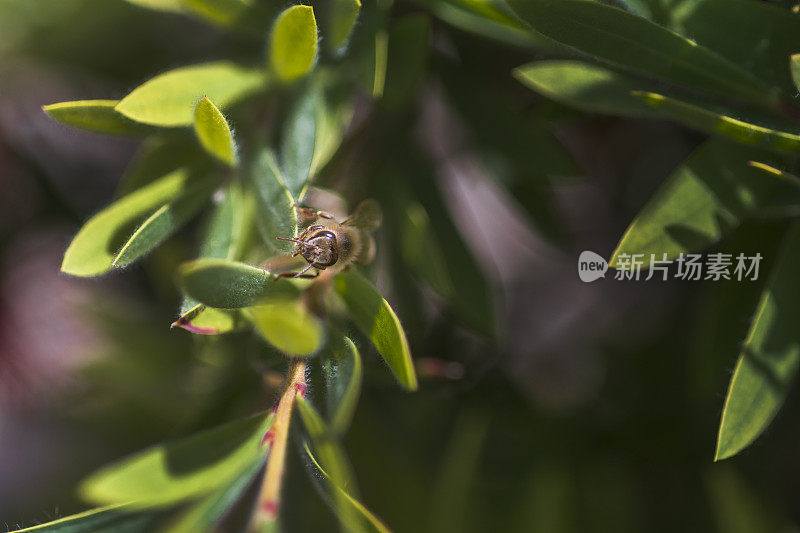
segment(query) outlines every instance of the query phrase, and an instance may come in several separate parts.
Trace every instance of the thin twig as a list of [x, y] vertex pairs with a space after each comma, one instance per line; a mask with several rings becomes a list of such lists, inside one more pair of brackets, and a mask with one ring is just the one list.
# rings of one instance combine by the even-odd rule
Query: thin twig
[[304, 395], [306, 391], [305, 371], [306, 363], [304, 359], [295, 358], [291, 360], [286, 380], [286, 387], [277, 405], [274, 419], [269, 430], [265, 434], [262, 441], [262, 446], [270, 446], [264, 476], [251, 526], [251, 531], [259, 531], [274, 523], [277, 518], [280, 504], [280, 494], [285, 466], [286, 449], [292, 412], [297, 393]]

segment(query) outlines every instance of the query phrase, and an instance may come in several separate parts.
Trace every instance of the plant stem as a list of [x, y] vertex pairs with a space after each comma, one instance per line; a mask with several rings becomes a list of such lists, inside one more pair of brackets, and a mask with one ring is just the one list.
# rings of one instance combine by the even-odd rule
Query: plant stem
[[304, 359], [298, 358], [293, 358], [290, 363], [286, 381], [286, 386], [276, 407], [273, 422], [262, 440], [262, 446], [270, 446], [264, 476], [251, 526], [251, 531], [261, 531], [269, 528], [277, 519], [280, 501], [280, 493], [285, 466], [286, 449], [292, 412], [297, 394], [305, 395], [306, 387], [305, 375], [306, 363]]

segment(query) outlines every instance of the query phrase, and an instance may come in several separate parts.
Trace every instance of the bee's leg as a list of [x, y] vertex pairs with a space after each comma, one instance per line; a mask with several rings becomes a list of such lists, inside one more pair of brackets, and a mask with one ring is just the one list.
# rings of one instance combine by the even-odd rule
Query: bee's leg
[[304, 207], [294, 204], [295, 209], [297, 210], [298, 222], [301, 225], [312, 222], [318, 218], [333, 219], [333, 215], [327, 212], [308, 207]]
[[306, 272], [312, 268], [314, 266], [311, 262], [307, 267], [298, 273], [293, 276], [297, 278], [304, 277], [308, 278], [309, 277], [316, 277], [320, 274], [318, 270], [315, 275], [311, 275], [311, 274], [306, 275]]

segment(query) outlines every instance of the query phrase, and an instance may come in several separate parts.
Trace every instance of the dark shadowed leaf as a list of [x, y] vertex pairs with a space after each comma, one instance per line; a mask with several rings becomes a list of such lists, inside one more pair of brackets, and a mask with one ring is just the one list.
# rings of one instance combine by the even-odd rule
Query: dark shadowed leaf
[[343, 435], [347, 430], [353, 418], [361, 391], [362, 373], [362, 364], [360, 355], [355, 345], [348, 337], [335, 333], [331, 333], [328, 343], [322, 354], [326, 387], [327, 417], [331, 428], [337, 435]]
[[352, 32], [357, 20], [361, 7], [361, 0], [333, 0], [329, 7], [329, 14], [327, 18], [327, 23], [323, 31], [326, 36], [325, 43], [328, 49], [335, 55], [342, 55], [346, 49]]
[[119, 198], [153, 181], [158, 178], [183, 167], [195, 168], [209, 163], [205, 154], [201, 151], [192, 135], [151, 136], [143, 141], [139, 150], [125, 172], [115, 192], [115, 197]]
[[763, 156], [763, 152], [752, 150], [723, 140], [713, 140], [705, 143], [673, 173], [649, 201], [627, 229], [610, 260], [610, 266], [615, 267], [621, 254], [643, 254], [644, 264], [649, 265], [651, 253], [661, 260], [665, 252], [670, 261], [683, 253], [699, 251], [716, 242], [740, 224], [742, 220], [767, 201], [784, 180], [766, 174], [750, 165], [749, 160]]
[[291, 238], [297, 236], [297, 219], [294, 207], [295, 200], [285, 184], [285, 179], [273, 152], [266, 148], [262, 148], [256, 155], [252, 162], [248, 167], [248, 176], [255, 193], [257, 208], [255, 218], [258, 227], [266, 245], [271, 253], [281, 253], [289, 251], [295, 246], [291, 243], [277, 240], [277, 237]]
[[351, 316], [355, 322], [371, 340], [401, 385], [410, 390], [416, 390], [418, 384], [406, 336], [396, 315], [374, 286], [357, 272], [342, 272], [335, 279], [336, 290], [343, 298]]
[[187, 126], [192, 124], [195, 103], [205, 95], [219, 106], [223, 108], [263, 88], [268, 80], [261, 70], [242, 67], [225, 61], [178, 68], [156, 76], [138, 87], [119, 102], [115, 109], [127, 117], [138, 122], [160, 126]]
[[203, 178], [196, 179], [194, 184], [176, 199], [165, 204], [139, 225], [117, 254], [112, 263], [114, 267], [124, 267], [151, 251], [179, 229], [205, 205], [214, 190], [218, 185], [218, 176], [210, 175]]
[[772, 104], [774, 97], [773, 90], [737, 64], [673, 32], [635, 15], [602, 3], [577, 0], [509, 0], [508, 3], [515, 12], [536, 31], [585, 53], [667, 81], [726, 98], [734, 97], [764, 104]]
[[236, 166], [236, 151], [232, 132], [225, 118], [219, 110], [208, 98], [204, 97], [197, 102], [194, 111], [194, 129], [202, 147], [212, 156], [230, 166]]
[[136, 508], [159, 507], [195, 498], [227, 486], [263, 460], [269, 447], [262, 445], [262, 438], [272, 420], [272, 415], [260, 414], [205, 431], [176, 442], [153, 447], [120, 462], [107, 466], [89, 477], [81, 484], [81, 494], [89, 501], [104, 504], [125, 502]]
[[307, 186], [309, 179], [312, 160], [314, 156], [317, 124], [316, 117], [316, 109], [321, 96], [318, 86], [314, 84], [310, 84], [307, 89], [297, 101], [289, 117], [284, 130], [281, 147], [281, 166], [285, 185], [296, 202], [300, 200]]
[[185, 194], [194, 184], [193, 176], [183, 168], [166, 175], [118, 200], [91, 218], [81, 229], [72, 241], [65, 254], [61, 269], [65, 273], [85, 277], [96, 276], [110, 271], [113, 267], [112, 263], [120, 248], [128, 239], [139, 221], [148, 216], [163, 205]]
[[790, 386], [795, 379], [800, 361], [800, 330], [797, 326], [797, 317], [800, 313], [800, 301], [796, 296], [800, 290], [800, 278], [797, 274], [800, 270], [800, 227], [796, 223], [786, 237], [779, 259], [755, 312], [749, 333], [737, 362], [727, 395], [720, 425], [715, 460], [725, 459], [738, 453], [753, 442], [768, 426], [784, 402]]
[[54, 120], [73, 127], [98, 133], [135, 136], [146, 135], [154, 130], [153, 128], [130, 120], [114, 109], [119, 102], [115, 100], [86, 100], [59, 103], [43, 106], [43, 110]]
[[431, 29], [430, 19], [424, 14], [412, 14], [404, 17], [396, 22], [389, 32], [386, 74], [382, 101], [389, 107], [395, 109], [401, 108], [409, 102], [416, 93], [416, 89], [422, 81], [427, 67]]
[[280, 81], [289, 82], [296, 80], [306, 75], [313, 67], [316, 60], [318, 45], [318, 30], [313, 8], [305, 5], [295, 5], [284, 10], [277, 18], [271, 32], [269, 55], [271, 68]]

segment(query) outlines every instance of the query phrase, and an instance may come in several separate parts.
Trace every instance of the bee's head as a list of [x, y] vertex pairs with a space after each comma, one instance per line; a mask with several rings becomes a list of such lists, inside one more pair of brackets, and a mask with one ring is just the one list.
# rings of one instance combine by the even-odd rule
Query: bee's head
[[328, 230], [319, 230], [306, 237], [305, 240], [279, 238], [279, 239], [297, 243], [296, 253], [299, 253], [310, 264], [317, 268], [322, 269], [332, 266], [338, 261], [338, 253], [336, 248], [337, 240], [335, 234]]

